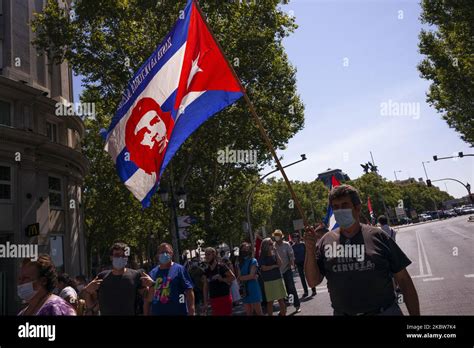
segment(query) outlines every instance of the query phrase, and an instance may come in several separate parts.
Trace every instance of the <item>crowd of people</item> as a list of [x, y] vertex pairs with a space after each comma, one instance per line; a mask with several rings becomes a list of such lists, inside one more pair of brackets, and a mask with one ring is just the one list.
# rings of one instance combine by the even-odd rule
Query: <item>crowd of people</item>
[[[257, 237], [254, 249], [247, 241], [241, 244], [237, 254], [221, 252], [211, 247], [205, 248], [203, 260], [196, 256], [182, 265], [174, 261], [174, 250], [170, 244], [162, 242], [157, 251], [157, 265], [147, 273], [142, 269], [137, 270], [127, 267], [129, 260], [126, 255], [127, 245], [119, 242], [113, 244], [110, 250], [111, 269], [103, 271], [89, 281], [82, 275], [72, 278], [66, 274], [58, 274], [49, 255], [42, 254], [36, 261], [24, 260], [22, 265], [18, 282], [18, 294], [24, 305], [18, 315], [136, 315], [155, 316], [178, 315], [202, 315], [225, 316], [232, 315], [234, 308], [241, 303], [247, 315], [274, 315], [274, 303], [278, 302], [278, 315], [285, 316], [291, 305], [296, 313], [301, 311], [301, 302], [295, 285], [294, 274], [298, 272], [303, 290], [302, 298], [308, 297], [310, 287], [312, 296], [317, 295], [316, 287], [325, 277], [335, 315], [402, 315], [396, 300], [395, 287], [404, 295], [408, 311], [413, 315], [420, 314], [417, 294], [406, 268], [411, 262], [395, 242], [395, 232], [388, 226], [386, 217], [379, 217], [380, 228], [360, 223], [360, 198], [356, 189], [348, 185], [340, 185], [331, 191], [329, 201], [339, 228], [330, 231], [322, 224], [306, 228], [303, 241], [298, 233], [288, 236], [278, 229], [274, 231], [271, 238]], [[349, 250], [349, 254], [339, 254], [337, 250]], [[350, 254], [362, 250], [358, 255]]]

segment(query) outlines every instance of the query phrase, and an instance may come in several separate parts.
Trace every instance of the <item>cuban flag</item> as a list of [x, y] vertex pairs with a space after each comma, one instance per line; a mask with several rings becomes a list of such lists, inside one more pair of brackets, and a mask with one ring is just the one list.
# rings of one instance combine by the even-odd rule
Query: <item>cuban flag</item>
[[[328, 204], [327, 212], [326, 216], [323, 220], [324, 224], [327, 226], [328, 230], [333, 230], [339, 227], [335, 219], [331, 205]], [[331, 183], [330, 190], [334, 187], [339, 186], [340, 182], [333, 176], [331, 178]]]
[[243, 95], [243, 91], [209, 30], [194, 1], [190, 0], [171, 31], [130, 80], [108, 130], [103, 133], [106, 142], [105, 149], [115, 162], [118, 174], [122, 182], [145, 207], [149, 207], [151, 197], [158, 188], [160, 178], [171, 159], [186, 139], [201, 125], [213, 115], [237, 100]]

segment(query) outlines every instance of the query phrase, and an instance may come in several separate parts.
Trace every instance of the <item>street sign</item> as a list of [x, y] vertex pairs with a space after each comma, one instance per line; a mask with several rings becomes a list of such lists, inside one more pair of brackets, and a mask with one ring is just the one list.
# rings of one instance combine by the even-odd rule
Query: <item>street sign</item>
[[27, 237], [31, 237], [38, 236], [40, 232], [40, 228], [39, 223], [29, 224], [25, 229], [25, 232]]
[[395, 210], [397, 218], [401, 218], [406, 217], [406, 214], [404, 208], [396, 207]]
[[183, 227], [190, 227], [191, 225], [196, 223], [196, 219], [194, 217], [188, 216], [178, 216], [178, 225], [180, 228]]
[[298, 220], [293, 220], [293, 226], [295, 231], [302, 230], [304, 229], [304, 224], [303, 219], [296, 219]]
[[404, 208], [404, 203], [402, 199], [398, 200], [398, 208]]
[[186, 228], [179, 228], [179, 239], [182, 240], [187, 239], [188, 237], [188, 229]]

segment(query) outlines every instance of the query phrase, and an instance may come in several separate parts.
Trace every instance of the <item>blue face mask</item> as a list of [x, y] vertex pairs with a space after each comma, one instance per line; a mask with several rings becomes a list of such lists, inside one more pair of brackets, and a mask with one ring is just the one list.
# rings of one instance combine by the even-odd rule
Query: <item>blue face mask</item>
[[337, 223], [340, 227], [345, 229], [350, 227], [351, 226], [355, 223], [355, 220], [352, 213], [352, 209], [340, 209], [332, 211], [334, 212], [334, 216]]
[[124, 257], [113, 257], [112, 260], [112, 264], [113, 268], [119, 270], [125, 268], [126, 265], [128, 261], [128, 258]]
[[171, 255], [165, 252], [160, 254], [159, 255], [159, 263], [162, 264], [166, 264], [170, 262], [171, 260]]
[[29, 282], [27, 283], [21, 284], [17, 286], [17, 293], [20, 298], [24, 301], [28, 301], [32, 299], [36, 294], [37, 292], [38, 291], [34, 290], [33, 283], [34, 282]]

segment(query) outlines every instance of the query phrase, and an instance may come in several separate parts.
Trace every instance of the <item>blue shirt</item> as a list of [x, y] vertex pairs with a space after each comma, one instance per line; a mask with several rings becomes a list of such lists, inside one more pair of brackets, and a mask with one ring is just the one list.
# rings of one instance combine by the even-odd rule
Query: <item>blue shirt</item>
[[151, 305], [151, 311], [152, 315], [187, 315], [186, 297], [185, 290], [193, 288], [193, 284], [188, 272], [181, 264], [173, 263], [170, 269], [160, 269], [158, 266], [151, 270], [150, 277], [157, 283], [150, 290], [154, 291], [153, 299]]
[[[247, 296], [243, 299], [243, 303], [247, 304], [260, 303], [262, 300], [262, 296], [260, 287], [258, 282], [256, 279], [252, 279], [245, 282], [247, 291]], [[258, 261], [254, 258], [246, 258], [242, 265], [240, 267], [240, 274], [243, 276], [251, 274], [251, 267], [255, 265], [258, 269]]]

